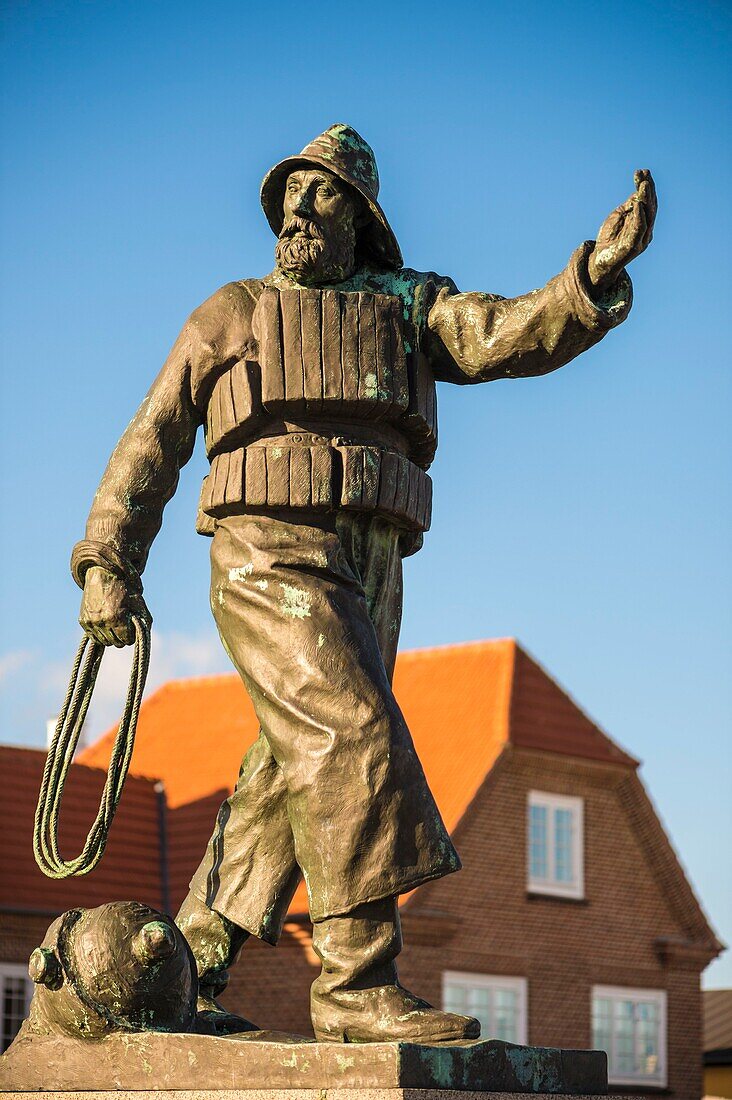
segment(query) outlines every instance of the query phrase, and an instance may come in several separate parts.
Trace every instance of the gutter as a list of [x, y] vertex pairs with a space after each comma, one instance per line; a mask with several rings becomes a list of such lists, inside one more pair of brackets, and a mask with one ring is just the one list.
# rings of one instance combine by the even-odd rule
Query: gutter
[[163, 781], [156, 781], [154, 785], [157, 805], [159, 853], [159, 862], [161, 905], [163, 913], [169, 914], [170, 905], [168, 844], [167, 813], [167, 801]]

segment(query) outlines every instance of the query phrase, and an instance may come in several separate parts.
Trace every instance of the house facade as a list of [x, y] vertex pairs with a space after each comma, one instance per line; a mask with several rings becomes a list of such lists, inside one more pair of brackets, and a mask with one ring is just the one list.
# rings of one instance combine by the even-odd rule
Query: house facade
[[732, 989], [705, 989], [703, 996], [704, 1018], [704, 1082], [705, 1096], [710, 1100], [732, 1100]]
[[[535, 661], [510, 639], [407, 652], [398, 657], [394, 686], [440, 809], [463, 860], [463, 872], [424, 886], [400, 900], [405, 946], [399, 962], [402, 983], [434, 1003], [480, 1017], [484, 1034], [521, 1043], [607, 1049], [612, 1091], [695, 1099], [702, 1096], [702, 970], [721, 950], [637, 774], [639, 763], [601, 731]], [[16, 992], [14, 1017], [21, 1011], [21, 967], [52, 915], [69, 905], [132, 897], [175, 912], [210, 833], [219, 802], [231, 789], [241, 757], [258, 733], [252, 708], [236, 676], [218, 676], [167, 684], [144, 703], [129, 782], [105, 859], [90, 878], [49, 884], [35, 868], [29, 848], [1, 859], [24, 863], [21, 876], [8, 865], [0, 900], [0, 976]], [[311, 943], [306, 894], [299, 888], [277, 950], [252, 940], [248, 942], [223, 1001], [267, 1028], [309, 1033], [308, 989], [319, 968]], [[94, 812], [94, 791], [101, 786], [113, 736], [109, 734], [85, 750], [75, 768], [78, 796], [67, 795], [69, 850], [75, 848]], [[16, 807], [15, 830], [29, 834], [36, 787], [27, 808]], [[25, 758], [25, 774], [42, 771], [43, 753], [5, 749]], [[3, 758], [3, 787], [10, 770]]]

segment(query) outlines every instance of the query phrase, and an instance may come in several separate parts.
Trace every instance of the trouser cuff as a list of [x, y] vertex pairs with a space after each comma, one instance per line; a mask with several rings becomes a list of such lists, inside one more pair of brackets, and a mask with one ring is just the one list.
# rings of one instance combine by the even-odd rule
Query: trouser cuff
[[235, 961], [243, 945], [249, 937], [249, 932], [232, 922], [224, 915], [210, 908], [193, 893], [188, 893], [176, 917], [176, 923], [188, 942], [195, 960], [201, 982], [226, 985], [228, 978], [228, 969]]
[[347, 915], [329, 918], [313, 925], [313, 947], [322, 964], [322, 974], [315, 980], [314, 987], [321, 992], [364, 989], [393, 984], [398, 980], [395, 960], [402, 948], [401, 930], [396, 897], [391, 897], [359, 905]]

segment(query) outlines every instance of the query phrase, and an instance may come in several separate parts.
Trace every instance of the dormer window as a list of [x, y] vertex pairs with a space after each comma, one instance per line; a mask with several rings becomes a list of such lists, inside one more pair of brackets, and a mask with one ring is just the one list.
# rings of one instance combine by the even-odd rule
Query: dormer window
[[579, 899], [584, 897], [583, 841], [583, 799], [538, 791], [530, 791], [528, 796], [527, 855], [529, 892]]

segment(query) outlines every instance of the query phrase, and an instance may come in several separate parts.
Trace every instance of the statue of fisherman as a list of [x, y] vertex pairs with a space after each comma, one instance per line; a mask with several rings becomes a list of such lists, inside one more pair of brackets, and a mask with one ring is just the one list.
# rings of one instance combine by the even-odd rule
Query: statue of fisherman
[[318, 1041], [412, 1040], [432, 1043], [475, 1038], [478, 1021], [438, 1010], [400, 986], [395, 961], [401, 947], [397, 896], [459, 869], [460, 862], [428, 786], [391, 685], [402, 607], [402, 558], [418, 550], [430, 522], [431, 482], [427, 472], [437, 447], [436, 381], [461, 385], [547, 374], [591, 347], [629, 314], [632, 292], [625, 268], [651, 241], [657, 199], [649, 171], [636, 172], [636, 189], [544, 288], [510, 299], [487, 293], [461, 293], [450, 278], [404, 268], [399, 245], [377, 200], [379, 181], [373, 150], [351, 127], [338, 123], [266, 174], [261, 202], [277, 241], [275, 270], [265, 278], [230, 281], [191, 314], [152, 387], [112, 455], [93, 502], [84, 539], [73, 549], [72, 573], [84, 591], [80, 619], [87, 634], [106, 645], [124, 646], [134, 641], [131, 613], [145, 613], [139, 576], [201, 425], [211, 466], [201, 490], [198, 531], [211, 537], [211, 605], [224, 647], [247, 687], [260, 723], [259, 738], [244, 758], [235, 791], [220, 807], [211, 841], [176, 920], [194, 952], [200, 979], [200, 1007], [225, 1032], [255, 1028], [217, 1004], [232, 965], [249, 936], [275, 945], [301, 874], [307, 886], [315, 952], [323, 964], [311, 993], [312, 1022]]

